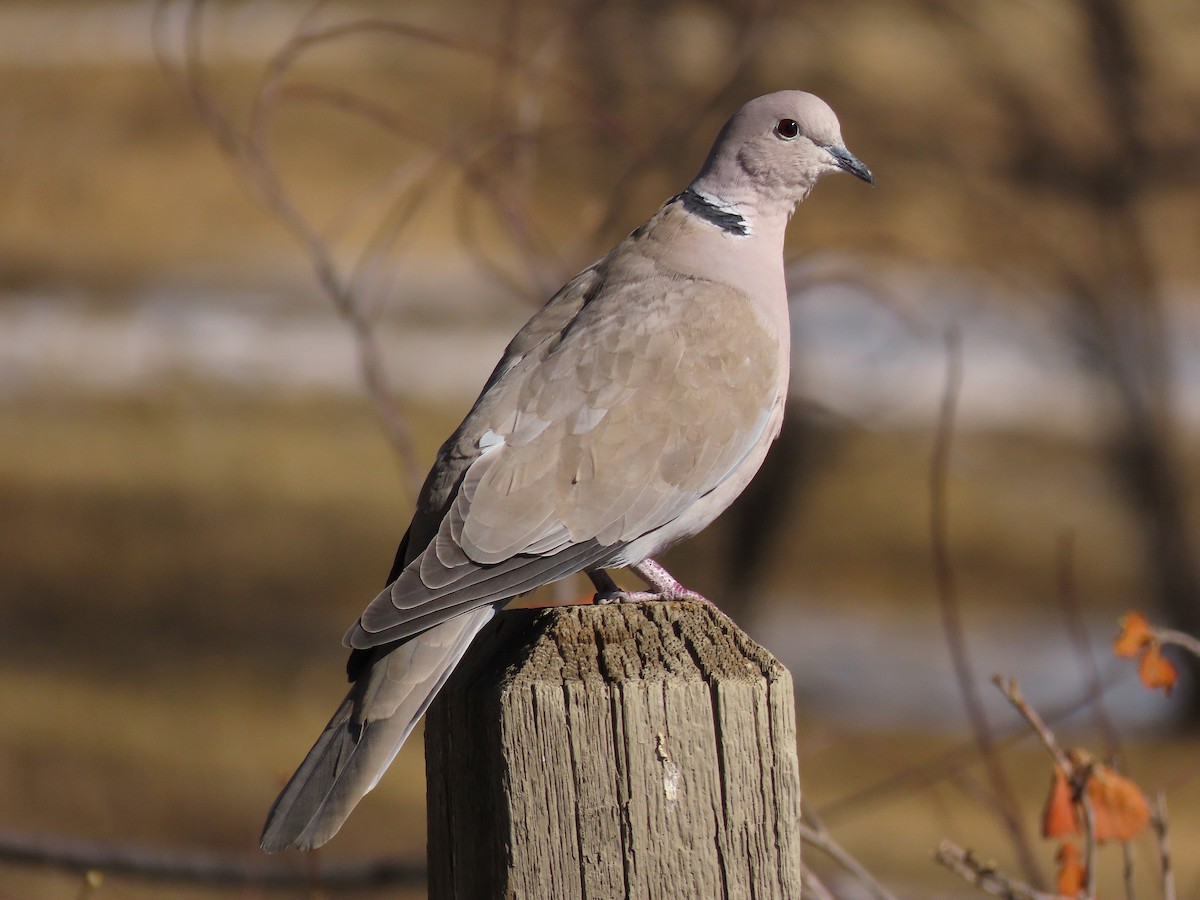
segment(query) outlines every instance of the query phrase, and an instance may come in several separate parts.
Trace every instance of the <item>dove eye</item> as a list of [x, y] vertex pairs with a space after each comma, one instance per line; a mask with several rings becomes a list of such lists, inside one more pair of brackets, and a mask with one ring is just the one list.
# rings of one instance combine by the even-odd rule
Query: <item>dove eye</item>
[[799, 135], [800, 129], [798, 123], [794, 120], [785, 118], [778, 121], [775, 131], [781, 138], [789, 140], [793, 139]]

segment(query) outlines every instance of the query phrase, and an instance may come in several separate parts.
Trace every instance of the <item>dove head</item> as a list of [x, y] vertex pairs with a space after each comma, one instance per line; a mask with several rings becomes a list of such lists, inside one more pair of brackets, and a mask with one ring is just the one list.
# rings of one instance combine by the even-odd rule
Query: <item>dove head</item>
[[743, 106], [723, 127], [702, 169], [690, 188], [722, 207], [737, 211], [746, 220], [781, 217], [786, 221], [796, 204], [805, 198], [822, 175], [836, 171], [845, 171], [873, 185], [875, 181], [869, 169], [844, 147], [836, 115], [825, 102], [808, 92], [783, 91], [756, 98]]

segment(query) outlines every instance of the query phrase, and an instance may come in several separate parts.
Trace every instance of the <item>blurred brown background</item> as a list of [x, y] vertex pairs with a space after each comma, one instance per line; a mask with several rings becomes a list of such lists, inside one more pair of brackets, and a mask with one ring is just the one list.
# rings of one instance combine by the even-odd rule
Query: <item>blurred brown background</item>
[[[1200, 794], [1190, 686], [1168, 701], [1141, 691], [1106, 651], [1120, 611], [1138, 606], [1158, 621], [1200, 634], [1196, 464], [1200, 461], [1200, 6], [1170, 0], [671, 2], [213, 3], [189, 22], [202, 79], [186, 84], [187, 8], [159, 7], [156, 29], [174, 74], [155, 60], [152, 2], [0, 4], [0, 829], [221, 852], [253, 861], [263, 813], [342, 693], [340, 635], [378, 588], [409, 516], [412, 477], [462, 415], [509, 337], [536, 303], [690, 181], [722, 120], [752, 95], [792, 86], [817, 92], [839, 112], [847, 145], [876, 172], [878, 188], [832, 177], [798, 210], [789, 233], [795, 335], [794, 408], [784, 437], [747, 500], [671, 559], [677, 575], [718, 601], [794, 670], [806, 795], [849, 849], [903, 897], [960, 896], [966, 891], [928, 860], [943, 835], [1017, 868], [1013, 848], [988, 801], [941, 629], [929, 531], [931, 453], [947, 372], [946, 333], [961, 337], [962, 378], [944, 508], [970, 660], [980, 680], [1004, 671], [1047, 709], [1069, 707], [1087, 692], [1091, 658], [1113, 688], [1102, 702], [1133, 778], [1169, 793], [1182, 896], [1200, 897]], [[415, 739], [322, 857], [333, 862], [423, 850], [423, 751]], [[1028, 739], [1004, 750], [1042, 874], [1051, 873], [1053, 846], [1033, 834], [1050, 767]], [[79, 877], [0, 864], [0, 897], [76, 897]], [[213, 891], [110, 878], [92, 895], [199, 897]], [[1109, 750], [1093, 703], [1062, 726], [1067, 739]], [[1117, 851], [1102, 853], [1101, 883], [1119, 884]], [[995, 728], [1016, 731], [1011, 714], [987, 698]], [[1143, 879], [1151, 878], [1152, 844], [1137, 846]]]

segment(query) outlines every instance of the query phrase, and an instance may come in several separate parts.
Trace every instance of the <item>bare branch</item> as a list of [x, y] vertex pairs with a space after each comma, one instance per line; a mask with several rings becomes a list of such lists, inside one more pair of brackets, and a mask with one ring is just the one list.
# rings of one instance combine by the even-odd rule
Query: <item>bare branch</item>
[[[312, 26], [320, 4], [312, 5], [290, 38], [268, 62], [244, 131], [218, 103], [207, 81], [202, 38], [205, 0], [187, 0], [182, 38], [182, 62], [174, 63], [169, 52], [165, 28], [167, 0], [159, 0], [155, 13], [155, 47], [161, 66], [190, 104], [251, 192], [303, 246], [320, 284], [354, 334], [363, 382], [385, 425], [414, 491], [424, 474], [416, 465], [409, 428], [388, 385], [382, 351], [370, 312], [371, 277], [419, 209], [434, 168], [442, 160], [452, 163], [472, 188], [470, 196], [489, 202], [523, 261], [529, 282], [520, 292], [544, 295], [562, 279], [545, 269], [549, 252], [536, 240], [531, 227], [528, 202], [497, 181], [494, 171], [506, 172], [512, 167], [484, 165], [488, 154], [511, 143], [527, 147], [530, 135], [511, 135], [504, 129], [492, 129], [492, 145], [465, 150], [451, 142], [433, 136], [397, 111], [341, 88], [284, 82], [301, 58], [313, 48], [354, 37], [371, 35], [411, 41], [494, 60], [512, 79], [525, 78], [530, 85], [555, 85], [581, 102], [609, 137], [623, 138], [620, 122], [610, 121], [598, 101], [552, 72], [545, 52], [531, 64], [517, 58], [515, 34], [501, 48], [489, 47], [418, 26], [382, 19], [361, 19], [320, 28]], [[335, 260], [329, 237], [319, 232], [297, 206], [277, 172], [268, 144], [269, 126], [282, 102], [298, 100], [325, 104], [427, 146], [434, 157], [424, 164], [426, 175], [412, 179], [349, 272], [345, 275]], [[523, 108], [526, 124], [535, 120], [528, 96]]]
[[1168, 813], [1165, 793], [1161, 791], [1156, 795], [1155, 810], [1151, 822], [1155, 832], [1158, 851], [1163, 900], [1176, 900], [1176, 889], [1169, 845], [1169, 826]]
[[1137, 900], [1135, 872], [1135, 860], [1132, 843], [1124, 840], [1121, 845], [1123, 858], [1123, 881], [1125, 893], [1125, 900]]
[[[849, 812], [874, 800], [878, 801], [910, 790], [935, 784], [977, 761], [978, 748], [973, 741], [961, 744], [933, 758], [892, 774], [881, 781], [863, 788], [835, 801], [825, 804], [819, 812], [827, 820], [843, 817]], [[1074, 716], [1093, 701], [1088, 689], [1083, 695], [1056, 708], [1045, 717], [1048, 722], [1056, 723]], [[997, 744], [999, 749], [1028, 738], [1028, 729], [1023, 725], [1013, 725], [1002, 732]], [[1136, 677], [1131, 671], [1113, 670], [1102, 685], [1105, 691]]]
[[837, 900], [831, 892], [806, 864], [801, 870], [802, 895], [812, 900]]
[[1095, 897], [1095, 856], [1097, 847], [1094, 812], [1086, 788], [1091, 775], [1091, 764], [1077, 765], [1071, 754], [1065, 753], [1059, 745], [1053, 733], [1045, 724], [1037, 712], [1024, 699], [1015, 680], [996, 675], [992, 681], [1037, 734], [1054, 760], [1055, 764], [1065, 775], [1072, 788], [1074, 800], [1080, 807], [1084, 824], [1085, 842], [1085, 870], [1086, 874], [1085, 893], [1088, 898]]
[[[415, 492], [424, 475], [418, 467], [407, 423], [390, 391], [377, 335], [364, 307], [341, 274], [327, 242], [300, 212], [282, 183], [263, 143], [257, 142], [258, 132], [242, 133], [218, 104], [207, 82], [202, 43], [204, 0], [189, 0], [183, 36], [183, 64], [175, 66], [161, 41], [161, 27], [156, 30], [156, 50], [160, 64], [187, 98], [210, 133], [254, 195], [302, 245], [313, 266], [318, 281], [351, 329], [358, 352], [360, 370], [368, 395], [376, 407], [403, 466], [409, 486]], [[161, 23], [165, 0], [160, 0], [156, 22]]]
[[1094, 810], [1086, 788], [1090, 772], [1080, 773], [1077, 767], [1069, 776], [1072, 784], [1076, 786], [1077, 800], [1081, 810], [1084, 825], [1085, 845], [1085, 877], [1084, 892], [1085, 900], [1095, 900], [1096, 860], [1097, 842]]
[[1058, 895], [1046, 893], [1000, 872], [993, 863], [978, 861], [971, 851], [949, 841], [943, 841], [934, 854], [934, 860], [985, 893], [1008, 900], [1062, 900]]
[[946, 334], [947, 374], [930, 467], [930, 539], [945, 637], [968, 718], [1006, 829], [1020, 858], [1023, 869], [1029, 879], [1040, 882], [1042, 877], [1028, 837], [1022, 824], [1015, 796], [999, 756], [994, 733], [986, 715], [968, 654], [954, 572], [949, 550], [947, 504], [947, 475], [962, 374], [961, 341], [957, 330], [953, 329]]
[[426, 879], [424, 860], [372, 860], [359, 863], [322, 865], [315, 871], [295, 868], [283, 861], [271, 861], [257, 853], [246, 859], [125, 844], [108, 844], [58, 836], [42, 837], [6, 831], [0, 833], [0, 859], [17, 864], [45, 866], [64, 871], [116, 875], [144, 880], [200, 884], [269, 887], [355, 887], [423, 885]]
[[1152, 634], [1163, 645], [1179, 646], [1200, 659], [1200, 640], [1184, 632], [1170, 629], [1152, 628]]
[[1105, 754], [1111, 760], [1121, 756], [1121, 741], [1116, 727], [1103, 700], [1103, 684], [1099, 665], [1093, 652], [1079, 598], [1075, 589], [1074, 568], [1074, 555], [1075, 541], [1073, 532], [1067, 531], [1059, 536], [1057, 551], [1057, 569], [1058, 593], [1076, 655], [1087, 678], [1088, 690], [1095, 701], [1092, 708], [1097, 724], [1104, 736], [1106, 748]]
[[[495, 62], [523, 75], [535, 71], [538, 79], [557, 89], [580, 105], [590, 121], [603, 131], [606, 137], [630, 148], [634, 147], [634, 139], [625, 122], [611, 115], [595, 94], [570, 78], [559, 75], [545, 67], [542, 60], [526, 60], [514, 55], [508, 46], [493, 46], [470, 41], [442, 32], [389, 19], [368, 18], [349, 21], [319, 29], [299, 33], [284, 45], [269, 62], [263, 81], [262, 98], [270, 97], [272, 90], [297, 63], [302, 55], [318, 46], [360, 36], [387, 37], [414, 41]], [[261, 114], [253, 120], [261, 121]]]
[[1010, 703], [1025, 719], [1038, 736], [1053, 758], [1055, 763], [1065, 774], [1070, 775], [1075, 767], [1059, 745], [1053, 733], [1046, 725], [1039, 715], [1024, 698], [1015, 679], [1007, 679], [999, 675], [994, 675], [992, 681]]
[[868, 894], [877, 900], [897, 900], [896, 896], [889, 891], [872, 876], [870, 872], [836, 841], [810, 807], [802, 802], [802, 821], [800, 825], [800, 832], [802, 840], [823, 851], [864, 887]]
[[654, 161], [669, 153], [703, 124], [707, 115], [724, 102], [727, 93], [743, 76], [747, 67], [755, 63], [755, 51], [769, 32], [770, 14], [777, 0], [760, 0], [751, 5], [750, 15], [741, 18], [742, 34], [727, 55], [728, 68], [719, 82], [699, 96], [681, 98], [675, 107], [681, 112], [664, 124], [650, 141], [646, 143], [618, 178], [610, 193], [611, 201], [595, 229], [594, 237], [601, 236], [614, 227], [624, 213], [620, 198], [632, 195], [631, 185], [650, 170]]

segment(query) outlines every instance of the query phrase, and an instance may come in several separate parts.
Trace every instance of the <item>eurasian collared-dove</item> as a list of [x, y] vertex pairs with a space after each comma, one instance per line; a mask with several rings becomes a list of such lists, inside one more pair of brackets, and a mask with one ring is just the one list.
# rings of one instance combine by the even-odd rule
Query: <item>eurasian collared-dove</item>
[[[603, 258], [567, 283], [514, 337], [468, 415], [438, 453], [385, 587], [346, 634], [351, 690], [269, 813], [260, 844], [266, 851], [320, 846], [334, 835], [362, 796], [372, 789], [475, 636], [507, 600], [573, 573], [587, 571], [603, 599], [697, 599], [650, 557], [705, 528], [748, 484], [780, 429], [789, 371], [789, 326], [782, 253], [786, 221], [823, 174], [841, 169], [873, 184], [871, 172], [843, 147], [838, 120], [826, 103], [808, 93], [787, 90], [751, 100], [725, 124], [697, 178]], [[603, 570], [629, 566], [649, 590], [622, 594]]]

